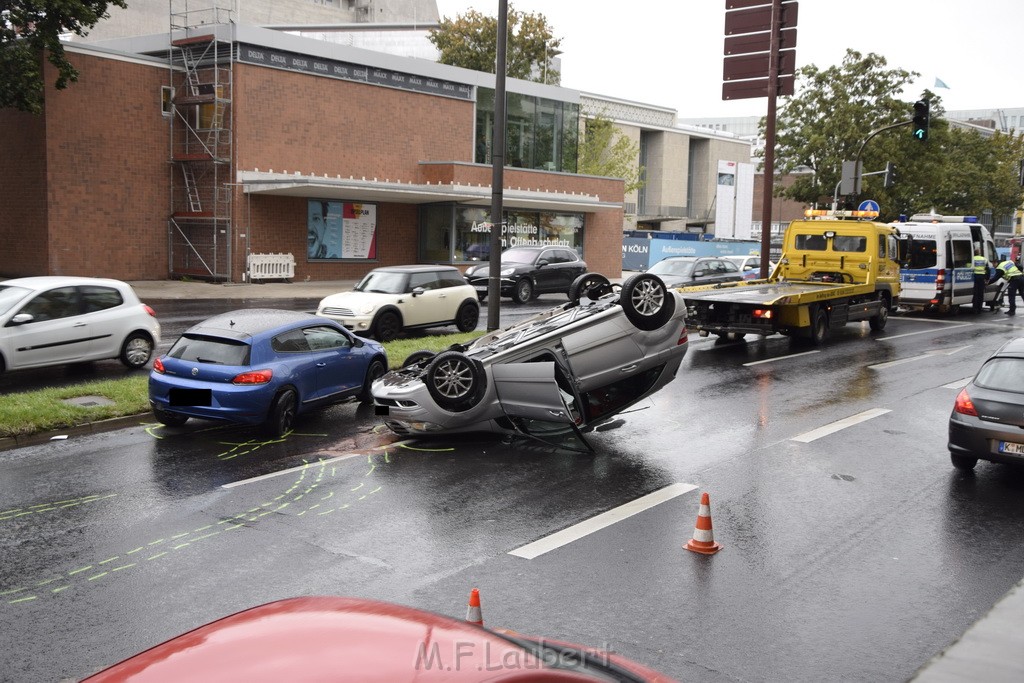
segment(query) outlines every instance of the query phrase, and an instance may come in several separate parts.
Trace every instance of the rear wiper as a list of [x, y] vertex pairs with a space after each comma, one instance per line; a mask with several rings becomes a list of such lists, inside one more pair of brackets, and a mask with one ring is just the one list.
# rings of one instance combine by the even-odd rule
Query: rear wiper
[[200, 363], [215, 364], [219, 364], [219, 361], [212, 359], [206, 359], [201, 357], [197, 357], [195, 361]]

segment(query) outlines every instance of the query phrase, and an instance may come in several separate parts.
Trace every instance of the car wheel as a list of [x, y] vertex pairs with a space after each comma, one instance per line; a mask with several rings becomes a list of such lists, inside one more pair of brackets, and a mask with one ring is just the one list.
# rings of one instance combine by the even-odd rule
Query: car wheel
[[655, 275], [648, 273], [642, 273], [631, 276], [623, 284], [620, 293], [620, 302], [625, 314], [632, 324], [639, 329], [647, 331], [654, 330], [666, 324], [675, 312], [675, 296], [670, 293], [661, 279]]
[[512, 297], [515, 302], [522, 304], [527, 302], [533, 298], [534, 294], [534, 288], [532, 283], [528, 278], [524, 277], [516, 283], [513, 292]]
[[602, 275], [597, 273], [583, 273], [576, 278], [569, 287], [568, 293], [568, 297], [571, 302], [578, 303], [585, 295], [593, 300], [613, 291], [610, 281]]
[[132, 332], [125, 340], [122, 346], [120, 357], [121, 362], [128, 367], [134, 369], [140, 368], [146, 365], [150, 359], [153, 351], [153, 341], [148, 335], [140, 332]]
[[435, 352], [427, 350], [417, 350], [409, 355], [402, 363], [402, 367], [404, 368], [419, 364], [425, 364], [435, 357]]
[[821, 346], [824, 342], [828, 333], [828, 318], [827, 313], [824, 309], [816, 308], [812, 315], [812, 323], [809, 340], [812, 346]]
[[879, 331], [884, 329], [886, 325], [889, 313], [889, 300], [887, 296], [883, 296], [881, 302], [880, 308], [877, 314], [869, 319], [870, 330]]
[[379, 315], [373, 326], [374, 335], [380, 342], [388, 342], [393, 340], [397, 337], [401, 330], [401, 322], [398, 316], [394, 313], [390, 311], [385, 311]]
[[979, 459], [976, 458], [950, 453], [951, 462], [954, 467], [961, 470], [970, 471], [974, 469]]
[[379, 359], [373, 360], [368, 368], [362, 389], [356, 398], [361, 402], [365, 404], [373, 402], [371, 390], [372, 383], [385, 374], [386, 370], [384, 363]]
[[158, 422], [164, 425], [173, 427], [182, 426], [189, 420], [189, 416], [179, 414], [166, 411], [159, 409], [154, 409], [154, 415]]
[[479, 320], [479, 307], [468, 301], [462, 304], [459, 309], [456, 318], [456, 325], [459, 331], [464, 332], [469, 332], [475, 330]]
[[286, 389], [275, 398], [264, 427], [267, 434], [275, 438], [280, 438], [292, 430], [295, 420], [297, 408], [297, 397], [295, 391], [291, 389]]
[[486, 377], [482, 365], [478, 362], [457, 351], [448, 351], [438, 354], [427, 368], [425, 382], [429, 393], [439, 407], [452, 412], [459, 412], [467, 410], [479, 402], [486, 384]]

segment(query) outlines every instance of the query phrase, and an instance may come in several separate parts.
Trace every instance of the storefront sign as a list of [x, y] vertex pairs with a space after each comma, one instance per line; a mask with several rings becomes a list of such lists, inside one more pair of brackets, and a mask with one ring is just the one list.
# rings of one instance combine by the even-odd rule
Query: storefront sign
[[466, 100], [473, 100], [473, 89], [469, 85], [374, 67], [320, 58], [267, 48], [240, 44], [238, 48], [238, 62], [267, 66], [345, 80], [392, 87], [418, 92]]
[[351, 259], [375, 259], [376, 206], [372, 204], [319, 200], [309, 200], [308, 205], [307, 236], [307, 259], [312, 260]]

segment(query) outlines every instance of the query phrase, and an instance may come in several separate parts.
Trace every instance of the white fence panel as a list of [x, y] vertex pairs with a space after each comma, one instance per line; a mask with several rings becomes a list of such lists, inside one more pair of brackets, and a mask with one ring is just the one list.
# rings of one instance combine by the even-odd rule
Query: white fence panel
[[290, 280], [294, 278], [295, 268], [295, 259], [291, 253], [273, 253], [271, 254], [252, 254], [248, 256], [247, 264], [250, 280], [286, 279]]

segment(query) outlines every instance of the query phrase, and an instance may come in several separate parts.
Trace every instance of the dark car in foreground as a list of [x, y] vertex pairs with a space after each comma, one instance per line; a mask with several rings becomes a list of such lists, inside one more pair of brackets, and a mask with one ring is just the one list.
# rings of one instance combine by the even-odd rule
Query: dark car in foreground
[[[500, 291], [502, 297], [511, 297], [516, 303], [524, 303], [542, 294], [550, 293], [567, 294], [570, 286], [578, 276], [586, 272], [588, 266], [571, 247], [557, 245], [514, 247], [501, 252]], [[482, 301], [488, 294], [490, 263], [486, 262], [468, 268], [465, 272], [465, 278], [475, 289]]]
[[721, 257], [702, 257], [681, 256], [665, 258], [654, 265], [646, 272], [658, 275], [668, 287], [676, 287], [690, 285], [699, 285], [742, 280], [743, 276], [736, 263]]
[[271, 436], [279, 437], [292, 430], [296, 417], [310, 410], [354, 397], [365, 402], [371, 401], [370, 384], [387, 371], [386, 351], [380, 343], [358, 337], [335, 321], [305, 313], [272, 309], [243, 309], [216, 315], [186, 330], [165, 355], [155, 359], [149, 380], [149, 400], [157, 421], [169, 426], [183, 425], [190, 417], [262, 425]]
[[1024, 338], [1016, 338], [1005, 343], [986, 360], [972, 380], [957, 395], [948, 425], [948, 447], [952, 463], [957, 469], [972, 470], [979, 460], [1024, 465]]
[[688, 348], [684, 301], [679, 293], [666, 287], [656, 275], [635, 274], [618, 289], [598, 274], [586, 273], [573, 284], [571, 301], [504, 329], [492, 332], [467, 345], [433, 355], [427, 351], [413, 355], [398, 369], [373, 382], [372, 391], [378, 412], [386, 414], [385, 423], [396, 433], [407, 435], [484, 431], [514, 434], [589, 430], [671, 382]]
[[670, 683], [672, 678], [613, 652], [486, 628], [469, 622], [397, 604], [357, 598], [312, 596], [279, 600], [227, 616], [166, 641], [85, 679], [87, 683], [137, 682], [144, 683], [237, 681], [246, 683], [367, 682], [409, 683], [501, 681], [507, 683], [543, 683], [599, 681]]

